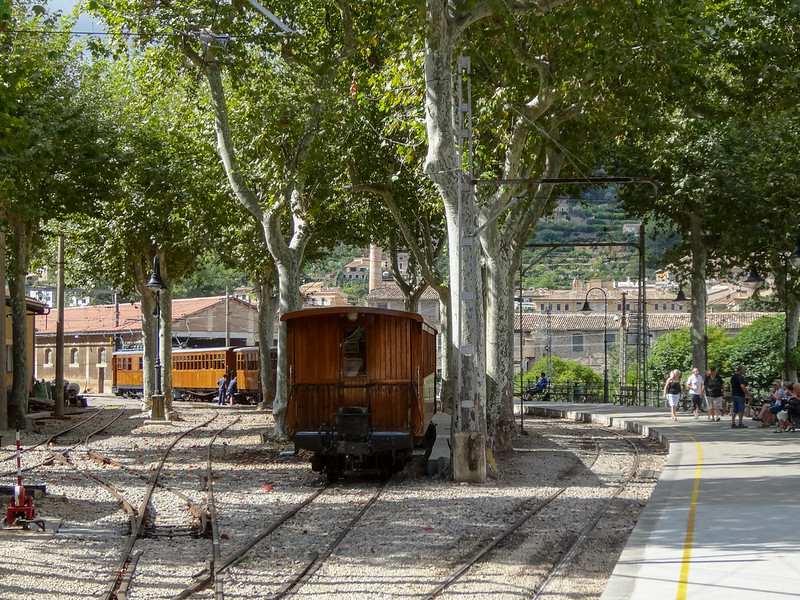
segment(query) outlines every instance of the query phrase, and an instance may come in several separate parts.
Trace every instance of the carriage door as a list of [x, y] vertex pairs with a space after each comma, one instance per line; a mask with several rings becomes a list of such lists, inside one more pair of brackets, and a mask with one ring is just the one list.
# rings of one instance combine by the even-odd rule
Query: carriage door
[[341, 374], [342, 392], [340, 398], [340, 406], [357, 406], [368, 407], [367, 392], [368, 379], [367, 372], [367, 327], [347, 324], [343, 328], [341, 350]]

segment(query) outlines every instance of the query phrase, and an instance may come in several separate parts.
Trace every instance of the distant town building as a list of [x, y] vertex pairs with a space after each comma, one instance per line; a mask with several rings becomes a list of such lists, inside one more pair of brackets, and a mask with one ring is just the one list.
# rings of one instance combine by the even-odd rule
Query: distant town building
[[[587, 315], [578, 312], [570, 314], [528, 312], [521, 315], [521, 329], [519, 314], [515, 319], [514, 359], [519, 368], [520, 346], [522, 350], [523, 371], [529, 370], [534, 363], [548, 354], [566, 360], [577, 361], [602, 374], [604, 355], [604, 331], [609, 349], [620, 345], [623, 341], [629, 346], [634, 345], [633, 332], [630, 328], [630, 322], [623, 320], [619, 314], [608, 314], [606, 319], [602, 313], [593, 312]], [[691, 323], [691, 315], [688, 311], [683, 313], [647, 314], [647, 346], [651, 347], [659, 337], [671, 331], [688, 328]], [[742, 329], [763, 317], [774, 316], [778, 313], [750, 312], [727, 312], [723, 313], [706, 313], [707, 327], [718, 327], [724, 329], [731, 336], [738, 335]]]
[[[612, 282], [594, 279], [592, 280], [574, 280], [572, 290], [552, 290], [544, 288], [522, 291], [521, 300], [523, 310], [564, 314], [579, 311], [587, 300], [593, 311], [606, 311], [610, 314], [623, 314], [623, 296], [624, 300], [624, 313], [629, 314], [638, 312], [638, 282]], [[679, 288], [675, 282], [664, 279], [663, 281], [646, 283], [645, 295], [648, 314], [663, 313], [690, 313], [690, 300], [677, 300]], [[723, 282], [709, 282], [707, 289], [708, 295], [707, 309], [711, 312], [732, 311], [738, 310], [741, 303], [752, 295], [752, 290], [743, 285]], [[519, 292], [517, 292], [517, 307], [519, 307]]]
[[[55, 308], [57, 304], [57, 290], [56, 286], [44, 285], [36, 285], [34, 286], [26, 286], [26, 293], [29, 297], [33, 298], [51, 308]], [[65, 302], [65, 306], [88, 306], [92, 300], [85, 290], [81, 289], [65, 289], [64, 294]]]
[[315, 282], [302, 285], [300, 290], [304, 308], [309, 307], [340, 306], [348, 306], [348, 296], [340, 288], [336, 287], [327, 286], [320, 282]]
[[[369, 281], [370, 277], [371, 265], [375, 264], [374, 256], [371, 261], [369, 253], [364, 253], [363, 255], [355, 258], [346, 265], [342, 274], [343, 278], [349, 280], [364, 280]], [[380, 252], [380, 267], [382, 271], [377, 280], [391, 279], [390, 271], [391, 261], [390, 253]], [[408, 253], [398, 253], [398, 267], [401, 275], [405, 275], [408, 265]]]
[[[365, 306], [395, 310], [405, 310], [405, 298], [398, 284], [394, 281], [383, 281], [370, 291], [365, 300]], [[441, 330], [441, 317], [439, 299], [438, 294], [429, 286], [423, 293], [419, 301], [417, 311], [428, 323], [439, 331]]]

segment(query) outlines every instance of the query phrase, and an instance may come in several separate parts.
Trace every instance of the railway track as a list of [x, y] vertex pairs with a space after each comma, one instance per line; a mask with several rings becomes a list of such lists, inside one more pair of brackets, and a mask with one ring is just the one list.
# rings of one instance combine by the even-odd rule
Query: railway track
[[[358, 599], [427, 597], [482, 551], [482, 555], [439, 593], [439, 597], [468, 594], [478, 598], [490, 587], [494, 598], [512, 597], [509, 587], [526, 597], [565, 598], [580, 579], [594, 579], [590, 559], [611, 553], [602, 543], [613, 533], [618, 549], [643, 502], [628, 497], [646, 478], [641, 474], [664, 454], [632, 436], [580, 423], [532, 420], [525, 425], [532, 435], [518, 438], [517, 453], [500, 459], [499, 471], [484, 486], [464, 485], [418, 475], [409, 470], [394, 476], [384, 488], [371, 478], [346, 478], [331, 486], [308, 468], [308, 456], [280, 456], [286, 446], [263, 441], [265, 415], [247, 407], [186, 406], [181, 407], [184, 419], [171, 426], [143, 426], [138, 418], [121, 419], [91, 442], [91, 454], [79, 447], [65, 453], [78, 467], [105, 481], [125, 499], [138, 519], [141, 514], [146, 486], [177, 433], [194, 428], [165, 458], [150, 506], [158, 526], [136, 539], [114, 588], [115, 598], [292, 598], [317, 597]], [[13, 544], [0, 544], [0, 597], [43, 597], [65, 600], [84, 595], [104, 598], [100, 583], [110, 581], [136, 524], [120, 508], [120, 499], [56, 459], [33, 470], [28, 477], [48, 482], [48, 495], [36, 503], [42, 516], [63, 519], [58, 531], [16, 536]], [[198, 521], [189, 508], [190, 501], [208, 518], [210, 537], [191, 536], [187, 524]], [[43, 446], [60, 453], [90, 430], [86, 428]], [[643, 455], [643, 461], [628, 485], [623, 485], [633, 467], [634, 451], [629, 437]], [[25, 571], [39, 574], [32, 586], [30, 576], [8, 566], [25, 556]], [[225, 422], [197, 429], [212, 414], [219, 414]], [[564, 487], [569, 488], [543, 508], [539, 506]], [[505, 531], [525, 517], [513, 531]]]
[[[564, 483], [544, 498], [533, 497], [520, 504], [517, 518], [486, 542], [465, 562], [424, 597], [430, 599], [484, 592], [495, 598], [515, 597], [520, 587], [526, 588], [525, 597], [540, 598], [564, 581], [575, 558], [596, 529], [603, 516], [636, 475], [640, 464], [638, 448], [630, 437], [608, 428], [593, 427], [587, 432], [583, 432], [566, 444], [558, 437], [558, 446], [570, 448], [580, 457], [584, 468], [577, 472], [572, 468], [565, 469], [558, 479]], [[570, 511], [570, 490], [587, 485], [606, 491], [599, 493], [590, 510]], [[508, 570], [498, 570], [499, 564], [514, 565], [514, 585], [508, 586]], [[547, 525], [555, 519], [568, 523], [555, 532]], [[466, 585], [461, 581], [470, 578]]]

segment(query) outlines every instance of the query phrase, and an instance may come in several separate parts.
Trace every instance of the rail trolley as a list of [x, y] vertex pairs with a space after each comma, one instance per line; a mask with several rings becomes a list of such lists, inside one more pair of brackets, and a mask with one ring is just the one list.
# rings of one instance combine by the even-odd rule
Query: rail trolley
[[[221, 347], [217, 348], [172, 348], [172, 368], [173, 388], [184, 398], [189, 400], [212, 401], [216, 398], [218, 389], [217, 381], [227, 373], [235, 373], [237, 378], [237, 393], [233, 399], [238, 403], [247, 403], [254, 404], [258, 401], [260, 389], [259, 366], [259, 347]], [[121, 350], [113, 353], [112, 375], [113, 379], [112, 392], [119, 396], [143, 397], [143, 358], [142, 349], [137, 350]], [[276, 349], [272, 348], [271, 359], [274, 377], [277, 359]]]
[[298, 311], [281, 315], [287, 330], [287, 354], [288, 430], [297, 452], [302, 449], [313, 452], [311, 464], [313, 470], [326, 473], [329, 480], [335, 480], [346, 471], [376, 469], [386, 476], [403, 467], [413, 454], [429, 452], [435, 439], [435, 425], [430, 421], [435, 411], [436, 333], [419, 314], [386, 309], [355, 307], [326, 307]]

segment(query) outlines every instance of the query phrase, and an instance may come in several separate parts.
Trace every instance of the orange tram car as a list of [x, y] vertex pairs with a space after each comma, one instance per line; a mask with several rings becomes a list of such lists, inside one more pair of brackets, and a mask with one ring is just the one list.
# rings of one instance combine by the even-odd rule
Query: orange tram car
[[[235, 402], [245, 404], [256, 404], [260, 396], [259, 359], [259, 351], [257, 347], [223, 347], [221, 348], [173, 348], [172, 353], [172, 367], [173, 389], [185, 400], [215, 401], [218, 393], [218, 381], [227, 373], [235, 372], [237, 380], [237, 392], [234, 397]], [[136, 350], [120, 350], [113, 353], [113, 379], [112, 392], [120, 396], [143, 397], [143, 356], [142, 349]], [[273, 373], [276, 367], [276, 350], [271, 349]]]
[[303, 449], [313, 452], [312, 470], [324, 472], [331, 482], [348, 470], [377, 469], [385, 476], [401, 469], [413, 455], [429, 453], [435, 439], [436, 431], [431, 419], [435, 411], [436, 375], [436, 332], [419, 314], [385, 309], [354, 307], [328, 307], [292, 312], [280, 316], [287, 326], [287, 345], [288, 429], [296, 451]]

